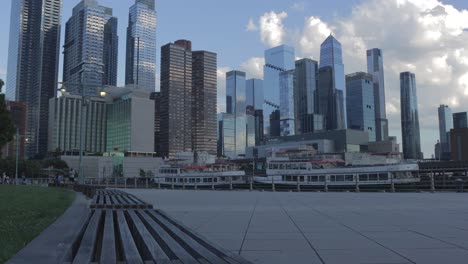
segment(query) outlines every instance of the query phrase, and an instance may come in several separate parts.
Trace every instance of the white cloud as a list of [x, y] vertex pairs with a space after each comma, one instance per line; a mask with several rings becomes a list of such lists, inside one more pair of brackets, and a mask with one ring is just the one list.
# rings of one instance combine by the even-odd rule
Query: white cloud
[[[454, 111], [467, 111], [468, 99], [468, 34], [468, 10], [461, 10], [437, 0], [365, 0], [354, 6], [350, 15], [345, 17], [336, 17], [328, 22], [310, 13], [302, 27], [286, 28], [282, 24], [288, 15], [280, 17], [274, 12], [267, 13], [260, 19], [269, 20], [268, 27], [260, 27], [262, 41], [272, 46], [285, 42], [291, 42], [296, 48], [297, 56], [319, 59], [320, 44], [332, 32], [342, 44], [345, 69], [346, 73], [366, 70], [366, 49], [379, 48], [383, 50], [385, 71], [387, 110], [391, 131], [400, 131], [400, 105], [399, 72], [411, 71], [416, 74], [421, 129], [429, 132], [424, 132], [424, 142], [437, 141], [437, 106], [442, 103], [450, 104]], [[433, 145], [424, 144], [424, 151], [427, 157], [433, 150]], [[285, 34], [290, 32], [299, 32], [296, 34]], [[401, 138], [401, 133], [396, 136]]]
[[253, 57], [240, 64], [240, 70], [246, 72], [247, 78], [250, 79], [252, 78], [263, 79], [263, 67], [265, 63], [265, 61], [263, 57]]
[[245, 31], [249, 32], [258, 31], [258, 27], [255, 23], [252, 18], [250, 18], [247, 25], [245, 29]]
[[287, 13], [283, 11], [278, 13], [274, 12], [275, 11], [270, 11], [261, 16], [259, 20], [260, 31], [261, 41], [265, 44], [271, 47], [277, 46], [283, 43], [283, 39], [285, 36], [285, 29], [283, 24], [283, 20], [287, 18]]

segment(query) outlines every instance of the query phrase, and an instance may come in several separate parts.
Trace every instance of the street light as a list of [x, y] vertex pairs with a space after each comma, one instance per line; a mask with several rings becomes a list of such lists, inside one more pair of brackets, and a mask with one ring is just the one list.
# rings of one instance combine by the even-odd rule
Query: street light
[[[18, 185], [18, 173], [19, 155], [19, 146], [20, 142], [19, 141], [21, 137], [25, 137], [24, 135], [20, 135], [19, 132], [19, 128], [16, 128], [16, 154], [15, 171], [15, 184]], [[25, 142], [28, 142], [28, 140], [26, 137]]]
[[[99, 93], [100, 97], [104, 97], [108, 94], [104, 91], [104, 86], [92, 85], [85, 85], [81, 83], [77, 84], [73, 84], [67, 83], [66, 85], [71, 86], [76, 86], [80, 88], [82, 104], [82, 106], [80, 118], [80, 145], [79, 152], [80, 150], [79, 158], [78, 181], [79, 184], [84, 184], [83, 165], [83, 152], [84, 148], [83, 144], [84, 142], [83, 137], [84, 131], [83, 133], [84, 125], [84, 119], [85, 107], [87, 107], [87, 103], [88, 99], [86, 95], [85, 94], [85, 87], [92, 88], [100, 88]], [[67, 92], [66, 86], [65, 88], [65, 84], [66, 83], [60, 82], [57, 83], [62, 85], [62, 87], [57, 90], [64, 94]]]

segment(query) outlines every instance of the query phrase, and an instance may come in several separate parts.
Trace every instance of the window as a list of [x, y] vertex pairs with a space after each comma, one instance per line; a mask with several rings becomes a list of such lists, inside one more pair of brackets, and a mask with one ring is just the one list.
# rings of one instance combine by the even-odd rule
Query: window
[[369, 177], [369, 181], [377, 181], [378, 179], [378, 174], [370, 174]]
[[368, 175], [366, 174], [360, 174], [359, 177], [359, 181], [368, 181]]

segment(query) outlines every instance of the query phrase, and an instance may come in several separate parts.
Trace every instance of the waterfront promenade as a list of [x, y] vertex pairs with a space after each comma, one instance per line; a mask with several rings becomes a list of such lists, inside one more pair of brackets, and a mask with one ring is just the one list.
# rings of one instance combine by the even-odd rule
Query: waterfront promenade
[[203, 191], [145, 190], [135, 189], [126, 191], [135, 195], [161, 209], [210, 240], [229, 250], [236, 252], [255, 263], [373, 263], [377, 264], [390, 263], [468, 263], [468, 195], [460, 193], [295, 193], [291, 192]]

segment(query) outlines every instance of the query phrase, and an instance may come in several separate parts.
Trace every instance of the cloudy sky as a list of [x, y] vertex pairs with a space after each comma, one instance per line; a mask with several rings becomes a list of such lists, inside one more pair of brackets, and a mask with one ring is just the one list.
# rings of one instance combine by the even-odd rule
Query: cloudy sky
[[[437, 108], [441, 103], [450, 105], [454, 111], [468, 111], [468, 0], [355, 0], [351, 1], [337, 0], [284, 0], [280, 1], [266, 0], [225, 2], [217, 0], [157, 0], [158, 24], [158, 46], [183, 38], [192, 40], [194, 49], [203, 49], [218, 52], [219, 82], [218, 110], [224, 110], [224, 72], [231, 69], [239, 69], [247, 72], [248, 77], [262, 77], [263, 53], [265, 49], [284, 43], [295, 47], [297, 58], [309, 57], [318, 60], [320, 43], [332, 32], [343, 44], [345, 72], [349, 73], [366, 70], [366, 49], [377, 47], [384, 51], [387, 111], [392, 135], [401, 140], [399, 108], [399, 72], [412, 70], [416, 75], [417, 81], [423, 151], [428, 158], [433, 154], [433, 147], [438, 138], [437, 125]], [[120, 55], [119, 60], [119, 85], [124, 83], [125, 40], [125, 32], [128, 21], [128, 9], [134, 0], [99, 0], [101, 4], [114, 8], [114, 15], [119, 18]], [[0, 41], [0, 78], [5, 78], [8, 53], [8, 40], [11, 0], [2, 0], [3, 7], [0, 18], [0, 31], [4, 37]], [[62, 23], [70, 17], [72, 8], [79, 0], [64, 0]]]

